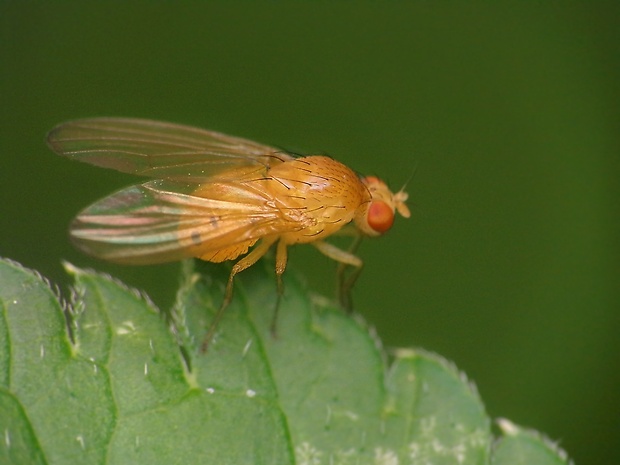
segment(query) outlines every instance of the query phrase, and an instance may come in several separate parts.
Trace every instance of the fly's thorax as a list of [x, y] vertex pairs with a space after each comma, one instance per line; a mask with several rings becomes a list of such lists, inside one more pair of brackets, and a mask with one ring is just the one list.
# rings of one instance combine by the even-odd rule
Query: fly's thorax
[[407, 219], [410, 215], [409, 210], [405, 203], [408, 197], [407, 193], [402, 190], [394, 194], [383, 181], [374, 176], [368, 176], [361, 179], [369, 193], [370, 199], [367, 203], [360, 205], [355, 214], [355, 223], [359, 230], [369, 236], [378, 236], [386, 232], [392, 227], [396, 210]]
[[296, 214], [301, 214], [305, 219], [305, 224], [298, 231], [286, 234], [283, 238], [288, 242], [309, 242], [326, 237], [337, 231], [352, 220], [358, 207], [370, 200], [369, 192], [355, 172], [341, 163], [326, 156], [309, 156], [288, 161], [273, 168], [268, 172], [274, 190], [278, 190], [276, 197], [282, 204], [282, 208], [294, 209]]

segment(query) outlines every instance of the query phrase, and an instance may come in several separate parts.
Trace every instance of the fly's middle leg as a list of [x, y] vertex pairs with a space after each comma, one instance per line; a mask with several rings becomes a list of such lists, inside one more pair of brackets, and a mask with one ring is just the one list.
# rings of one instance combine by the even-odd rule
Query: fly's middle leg
[[272, 319], [270, 326], [270, 329], [272, 336], [276, 337], [277, 333], [277, 322], [281, 300], [284, 290], [284, 286], [282, 276], [286, 268], [287, 262], [287, 244], [281, 239], [277, 246], [276, 253], [276, 268], [277, 290], [277, 298]]

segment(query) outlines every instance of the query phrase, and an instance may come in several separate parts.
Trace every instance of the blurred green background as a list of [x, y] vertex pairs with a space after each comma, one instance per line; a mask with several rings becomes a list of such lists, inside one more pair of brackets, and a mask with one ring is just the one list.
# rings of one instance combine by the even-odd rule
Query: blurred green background
[[[129, 176], [61, 159], [45, 148], [45, 133], [60, 121], [91, 116], [147, 117], [205, 127], [307, 153], [325, 151], [360, 172], [381, 175], [397, 191], [418, 165], [417, 175], [408, 187], [413, 219], [398, 219], [392, 231], [382, 239], [365, 241], [359, 253], [367, 263], [354, 294], [357, 309], [376, 329], [387, 347], [422, 346], [455, 361], [477, 385], [492, 417], [504, 417], [545, 432], [568, 450], [579, 465], [617, 462], [620, 439], [620, 320], [618, 184], [620, 158], [620, 3], [534, 2], [469, 3], [257, 2], [180, 3], [166, 2], [0, 2], [0, 254], [36, 269], [64, 288], [69, 283], [60, 260], [103, 270], [149, 292], [161, 307], [171, 304], [179, 265], [132, 268], [114, 267], [82, 255], [71, 247], [66, 232], [70, 220], [82, 207], [136, 180]], [[290, 261], [316, 291], [332, 296], [335, 265], [311, 247], [293, 248]]]

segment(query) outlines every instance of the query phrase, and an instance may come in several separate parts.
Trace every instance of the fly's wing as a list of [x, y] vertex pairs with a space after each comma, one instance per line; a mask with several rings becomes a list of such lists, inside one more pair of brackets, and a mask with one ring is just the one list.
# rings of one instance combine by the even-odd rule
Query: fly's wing
[[90, 206], [80, 213], [71, 225], [71, 235], [78, 248], [91, 255], [113, 262], [138, 265], [160, 263], [194, 257], [249, 241], [253, 242], [268, 235], [303, 229], [300, 222], [291, 220], [272, 203], [266, 203], [265, 194], [241, 183], [232, 183], [229, 188], [234, 189], [234, 200], [205, 198], [185, 193], [186, 185], [161, 181], [152, 181], [124, 189]]
[[83, 162], [128, 173], [156, 178], [199, 183], [210, 177], [234, 170], [236, 176], [265, 172], [269, 167], [293, 158], [283, 151], [248, 140], [194, 127], [142, 119], [120, 118], [92, 118], [67, 122], [56, 127], [47, 136], [48, 145], [55, 153]]

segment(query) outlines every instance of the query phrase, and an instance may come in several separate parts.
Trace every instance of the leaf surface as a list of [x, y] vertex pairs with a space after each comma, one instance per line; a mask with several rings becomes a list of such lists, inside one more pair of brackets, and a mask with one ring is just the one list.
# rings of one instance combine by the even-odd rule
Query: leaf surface
[[11, 261], [0, 261], [0, 463], [15, 464], [177, 464], [361, 464], [384, 465], [409, 464], [565, 463], [561, 450], [546, 448], [552, 461], [523, 461], [525, 444], [536, 444], [536, 437], [504, 428], [503, 438], [492, 447], [491, 423], [475, 389], [456, 368], [441, 357], [422, 350], [400, 349], [388, 357], [361, 319], [348, 316], [323, 297], [312, 296], [292, 273], [287, 274], [285, 293], [281, 301], [276, 334], [270, 330], [276, 298], [274, 277], [266, 266], [258, 265], [243, 273], [235, 288], [235, 297], [206, 353], [200, 352], [201, 341], [221, 300], [227, 275], [223, 267], [186, 262], [174, 309], [165, 318], [146, 297], [105, 275], [66, 266], [75, 279], [73, 301], [66, 307], [43, 278]]

